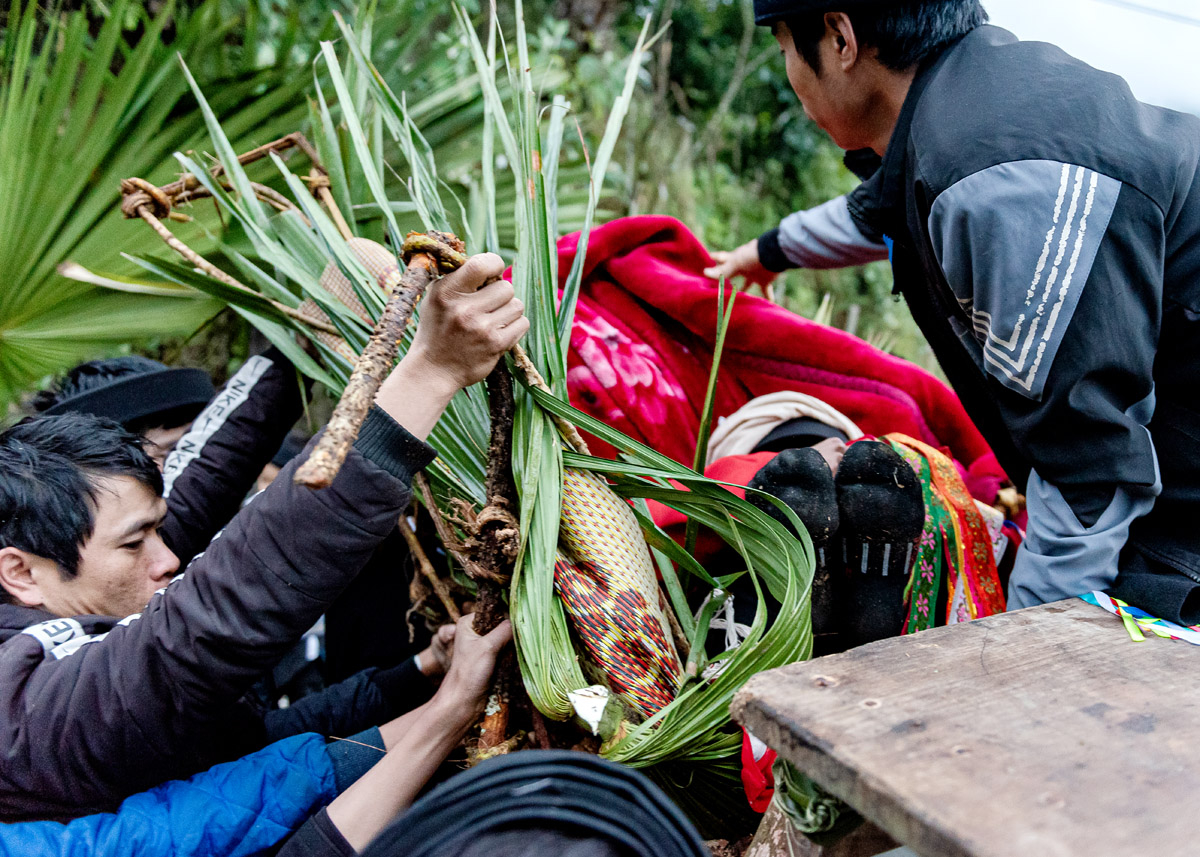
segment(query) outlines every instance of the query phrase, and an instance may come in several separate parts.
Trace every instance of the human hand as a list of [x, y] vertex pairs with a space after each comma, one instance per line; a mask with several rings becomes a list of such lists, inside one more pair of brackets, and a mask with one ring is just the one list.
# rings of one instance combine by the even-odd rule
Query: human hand
[[778, 274], [762, 266], [758, 251], [758, 240], [754, 239], [729, 252], [719, 251], [711, 253], [716, 264], [703, 270], [704, 275], [713, 279], [730, 279], [741, 276], [748, 284], [755, 284], [761, 287], [765, 295], [769, 295], [769, 287]]
[[473, 630], [474, 614], [467, 614], [458, 621], [454, 637], [454, 650], [449, 669], [436, 697], [445, 702], [449, 714], [473, 721], [482, 713], [498, 653], [512, 638], [512, 625], [507, 619], [486, 635], [481, 636]]
[[419, 325], [413, 342], [403, 362], [419, 365], [421, 372], [431, 378], [443, 380], [457, 390], [483, 380], [503, 354], [519, 341], [529, 328], [529, 321], [523, 315], [523, 304], [516, 297], [511, 283], [497, 279], [504, 270], [503, 260], [495, 254], [480, 254], [469, 258], [463, 266], [432, 285], [422, 304]]
[[436, 678], [444, 675], [451, 664], [456, 627], [452, 624], [447, 624], [438, 628], [432, 639], [429, 647], [419, 653], [418, 658], [421, 672], [428, 678]]

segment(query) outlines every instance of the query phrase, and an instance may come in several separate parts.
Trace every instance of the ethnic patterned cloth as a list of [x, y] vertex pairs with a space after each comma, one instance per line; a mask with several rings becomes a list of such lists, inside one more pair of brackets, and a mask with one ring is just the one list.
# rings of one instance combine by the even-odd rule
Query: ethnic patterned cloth
[[671, 639], [670, 627], [660, 604], [657, 577], [644, 536], [628, 504], [595, 474], [566, 468], [564, 478], [559, 552], [555, 567], [555, 583], [574, 628], [591, 658], [602, 668], [612, 687], [647, 717], [671, 703], [682, 668]]
[[920, 480], [926, 509], [926, 517], [906, 595], [909, 605], [909, 613], [903, 633], [913, 633], [937, 625], [936, 603], [944, 578], [948, 595], [944, 623], [951, 624], [1004, 612], [1005, 598], [999, 579], [997, 564], [1007, 545], [1001, 514], [970, 497], [953, 461], [941, 451], [905, 435], [894, 433], [882, 438], [913, 467]]

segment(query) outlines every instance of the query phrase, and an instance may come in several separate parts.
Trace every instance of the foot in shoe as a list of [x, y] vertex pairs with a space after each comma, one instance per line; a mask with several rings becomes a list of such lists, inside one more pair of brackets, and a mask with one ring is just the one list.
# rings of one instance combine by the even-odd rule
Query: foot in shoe
[[900, 634], [907, 611], [903, 599], [915, 543], [922, 533], [925, 511], [920, 483], [912, 468], [887, 444], [874, 441], [860, 441], [847, 448], [835, 480], [841, 526], [839, 534], [846, 571], [846, 596], [842, 609], [846, 630], [857, 645]]

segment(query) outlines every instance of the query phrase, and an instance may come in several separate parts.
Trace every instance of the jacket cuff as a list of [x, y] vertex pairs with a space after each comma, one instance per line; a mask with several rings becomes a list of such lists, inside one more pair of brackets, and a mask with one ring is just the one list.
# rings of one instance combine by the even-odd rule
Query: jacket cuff
[[387, 703], [389, 710], [395, 715], [409, 711], [427, 702], [435, 691], [435, 685], [421, 671], [416, 665], [414, 659], [410, 657], [398, 665], [388, 669], [378, 669], [373, 672], [370, 679], [376, 686]]
[[433, 448], [413, 436], [380, 408], [373, 406], [364, 421], [354, 446], [360, 453], [377, 465], [406, 484], [411, 484], [413, 476], [432, 462], [437, 454]]
[[290, 837], [278, 853], [276, 857], [357, 857], [357, 853], [329, 818], [326, 808], [322, 808], [317, 814], [313, 816]]
[[380, 731], [376, 726], [343, 740], [334, 740], [325, 746], [333, 766], [337, 791], [340, 795], [384, 757], [385, 751], [384, 743]]
[[798, 267], [784, 254], [780, 244], [779, 235], [780, 229], [777, 227], [762, 234], [758, 239], [757, 245], [760, 264], [769, 271], [777, 273]]

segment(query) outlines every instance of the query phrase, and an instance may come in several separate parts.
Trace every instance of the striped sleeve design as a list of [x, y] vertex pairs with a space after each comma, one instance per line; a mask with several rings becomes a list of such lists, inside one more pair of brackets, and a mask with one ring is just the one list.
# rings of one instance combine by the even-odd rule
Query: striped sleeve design
[[1092, 169], [1053, 161], [1031, 160], [1000, 164], [965, 177], [941, 194], [932, 207], [928, 225], [933, 249], [964, 316], [957, 320], [959, 334], [983, 370], [1012, 390], [1035, 401], [1041, 399], [1049, 371], [1086, 284], [1120, 192], [1121, 183]]

